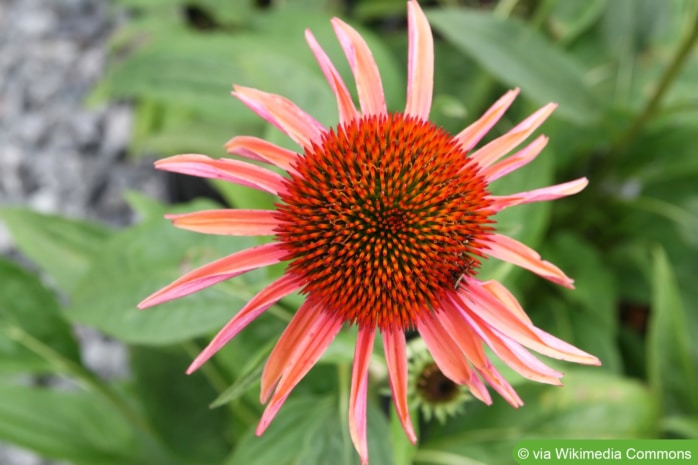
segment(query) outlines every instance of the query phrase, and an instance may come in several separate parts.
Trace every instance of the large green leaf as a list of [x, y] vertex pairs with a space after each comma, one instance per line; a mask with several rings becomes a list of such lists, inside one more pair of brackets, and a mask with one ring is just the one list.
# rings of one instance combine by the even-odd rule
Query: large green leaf
[[131, 364], [135, 378], [135, 391], [143, 402], [145, 412], [163, 440], [183, 464], [219, 464], [228, 453], [229, 445], [224, 438], [227, 433], [226, 422], [227, 418], [225, 409], [210, 410], [207, 404], [216, 394], [201, 373], [186, 377], [184, 373], [191, 359], [181, 351], [140, 347], [133, 347], [131, 351]]
[[[338, 401], [334, 396], [290, 399], [283, 407], [266, 432], [260, 437], [254, 436], [251, 431], [246, 435], [225, 465], [265, 465], [269, 464], [286, 465], [296, 464], [315, 465], [335, 464], [340, 465], [357, 465], [359, 460], [350, 439], [347, 425], [338, 410]], [[388, 426], [382, 414], [370, 401], [368, 407], [368, 431], [369, 455], [371, 464], [386, 465], [393, 463], [388, 442]]]
[[[134, 27], [131, 35], [135, 38], [144, 36], [148, 39], [140, 42], [140, 47], [125, 60], [115, 65], [105, 84], [113, 96], [135, 96], [155, 99], [169, 106], [188, 108], [201, 115], [232, 123], [261, 121], [229, 94], [233, 83], [257, 88], [285, 96], [325, 124], [335, 124], [338, 119], [335, 100], [304, 40], [303, 30], [310, 27], [346, 76], [348, 68], [330, 26], [330, 15], [298, 9], [284, 8], [255, 16], [250, 30], [233, 34], [217, 32], [201, 34], [175, 26], [167, 27], [144, 22], [140, 28]], [[364, 33], [382, 68], [384, 84], [389, 101], [403, 98], [404, 87], [402, 79], [384, 46], [368, 33]]]
[[121, 416], [99, 398], [89, 392], [65, 392], [21, 386], [0, 385], [0, 439], [31, 450], [43, 456], [68, 461], [76, 465], [141, 465], [152, 464], [165, 465], [164, 461], [157, 459], [155, 455], [147, 455], [140, 444], [135, 431]]
[[[75, 293], [72, 305], [66, 313], [73, 321], [92, 326], [127, 342], [147, 344], [166, 344], [184, 341], [192, 337], [202, 335], [221, 327], [265, 282], [264, 270], [254, 271], [190, 296], [143, 311], [136, 310], [139, 301], [173, 281], [185, 272], [234, 252], [258, 244], [253, 239], [236, 237], [206, 235], [179, 230], [163, 219], [149, 221], [119, 233], [106, 243], [95, 259], [93, 265]], [[181, 211], [181, 208], [173, 208], [169, 211]], [[203, 203], [196, 203], [197, 210]]]
[[559, 41], [566, 44], [572, 42], [591, 27], [599, 18], [603, 13], [606, 6], [607, 0], [592, 0], [583, 2], [554, 2], [552, 11], [548, 19], [549, 26], [553, 34], [557, 37]]
[[668, 413], [679, 414], [688, 412], [694, 414], [698, 414], [698, 399], [695, 394], [698, 390], [698, 360], [693, 352], [691, 342], [695, 334], [688, 325], [676, 280], [670, 263], [663, 249], [657, 247], [653, 252], [652, 301], [648, 337], [648, 374], [650, 383], [657, 396], [661, 399], [664, 410]]
[[[61, 367], [56, 365], [56, 358], [63, 358], [80, 363], [80, 359], [78, 346], [69, 326], [60, 313], [60, 308], [55, 296], [41, 284], [37, 277], [11, 262], [0, 259], [0, 371], [12, 371], [57, 370]], [[36, 351], [37, 345], [45, 347], [46, 351], [41, 351], [41, 356]], [[27, 347], [28, 342], [33, 350]], [[55, 358], [51, 356], [54, 351]]]
[[18, 249], [43, 269], [62, 290], [68, 293], [72, 292], [84, 273], [90, 265], [92, 257], [101, 247], [112, 232], [107, 228], [95, 223], [39, 213], [27, 209], [9, 208], [0, 208], [0, 217], [6, 224]]
[[511, 450], [518, 441], [528, 438], [546, 439], [617, 438], [652, 437], [657, 431], [657, 405], [647, 389], [637, 382], [609, 375], [595, 369], [581, 369], [566, 373], [563, 387], [528, 384], [518, 386], [517, 391], [526, 404], [520, 409], [514, 409], [499, 398], [489, 407], [475, 401], [469, 405], [464, 415], [451, 421], [443, 426], [435, 426], [424, 438], [417, 456], [417, 463], [422, 465], [445, 463], [437, 458], [450, 455], [452, 463], [469, 463], [466, 459], [496, 464], [512, 463]]
[[598, 116], [599, 109], [594, 97], [582, 78], [583, 72], [572, 59], [536, 31], [514, 18], [505, 19], [488, 12], [480, 12], [462, 9], [439, 9], [428, 13], [431, 24], [447, 40], [471, 57], [503, 83], [513, 86], [521, 87], [523, 94], [541, 104], [553, 101], [561, 104], [557, 114], [576, 122], [590, 122]]

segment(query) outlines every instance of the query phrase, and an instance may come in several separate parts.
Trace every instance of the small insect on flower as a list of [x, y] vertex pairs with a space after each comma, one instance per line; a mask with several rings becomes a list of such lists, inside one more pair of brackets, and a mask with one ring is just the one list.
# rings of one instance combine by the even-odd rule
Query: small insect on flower
[[433, 86], [433, 42], [430, 26], [417, 1], [407, 2], [408, 32], [407, 104], [403, 112], [388, 113], [378, 67], [365, 41], [352, 27], [335, 17], [331, 23], [352, 70], [358, 93], [358, 109], [340, 74], [310, 31], [304, 35], [337, 100], [339, 124], [329, 129], [282, 96], [235, 85], [233, 95], [299, 145], [296, 153], [255, 137], [237, 135], [226, 144], [228, 153], [279, 167], [285, 175], [234, 158], [216, 159], [196, 154], [179, 155], [155, 162], [158, 169], [227, 181], [270, 193], [280, 198], [274, 210], [221, 209], [169, 216], [175, 226], [204, 233], [272, 237], [271, 242], [232, 254], [190, 272], [144, 300], [140, 309], [184, 296], [255, 269], [287, 261], [286, 272], [251, 299], [213, 339], [187, 370], [191, 374], [256, 318], [282, 298], [299, 290], [306, 297], [268, 358], [261, 379], [261, 402], [267, 404], [256, 433], [262, 434], [290, 394], [346, 324], [358, 326], [349, 402], [349, 430], [362, 463], [368, 463], [366, 419], [368, 367], [376, 333], [380, 331], [397, 415], [410, 441], [417, 441], [407, 405], [408, 379], [405, 331], [417, 329], [440, 372], [457, 385], [467, 386], [471, 394], [487, 404], [492, 402], [486, 382], [516, 408], [524, 403], [487, 358], [484, 344], [522, 376], [543, 383], [558, 384], [562, 374], [546, 366], [526, 349], [552, 357], [582, 364], [599, 364], [598, 359], [535, 327], [513, 295], [499, 282], [476, 279], [481, 260], [492, 257], [517, 265], [565, 287], [573, 288], [573, 280], [529, 247], [494, 230], [492, 217], [503, 209], [526, 203], [552, 200], [577, 193], [587, 185], [586, 179], [498, 197], [488, 190], [491, 182], [533, 161], [548, 141], [541, 135], [515, 153], [508, 155], [534, 132], [555, 109], [554, 103], [544, 106], [503, 135], [476, 149], [479, 143], [517, 97], [518, 89], [505, 93], [482, 117], [454, 136], [429, 121]]

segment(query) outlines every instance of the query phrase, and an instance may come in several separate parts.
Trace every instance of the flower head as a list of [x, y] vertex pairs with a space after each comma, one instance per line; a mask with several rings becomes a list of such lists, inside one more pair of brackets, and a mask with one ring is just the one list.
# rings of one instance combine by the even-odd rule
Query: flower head
[[464, 411], [466, 402], [472, 399], [468, 389], [465, 385], [458, 384], [451, 380], [441, 371], [428, 350], [422, 339], [414, 339], [407, 344], [408, 366], [408, 401], [412, 403], [413, 409], [418, 408], [427, 422], [434, 417], [443, 424], [448, 417], [458, 415]]
[[428, 122], [433, 89], [433, 42], [430, 27], [416, 0], [408, 1], [409, 45], [407, 103], [404, 112], [388, 113], [377, 66], [364, 40], [353, 28], [336, 18], [331, 22], [353, 72], [361, 108], [357, 110], [345, 83], [310, 31], [306, 31], [307, 41], [338, 102], [339, 125], [328, 129], [285, 98], [238, 85], [232, 94], [298, 144], [298, 154], [254, 137], [236, 136], [225, 145], [229, 153], [277, 166], [288, 176], [236, 159], [214, 159], [201, 155], [180, 155], [155, 162], [158, 169], [224, 180], [272, 193], [280, 199], [274, 211], [225, 209], [170, 216], [176, 226], [205, 233], [236, 235], [270, 235], [274, 241], [238, 252], [190, 272], [141, 302], [141, 309], [183, 296], [257, 268], [283, 261], [289, 262], [286, 272], [251, 299], [216, 336], [191, 365], [189, 373], [199, 367], [259, 315], [286, 295], [299, 291], [307, 297], [276, 344], [263, 370], [260, 401], [268, 403], [256, 433], [262, 434], [297, 383], [309, 371], [345, 324], [358, 326], [350, 396], [350, 433], [363, 464], [367, 463], [366, 410], [369, 359], [377, 330], [381, 333], [395, 407], [407, 436], [417, 441], [407, 408], [408, 384], [405, 329], [417, 329], [440, 371], [456, 384], [467, 386], [472, 395], [488, 404], [492, 401], [483, 379], [515, 407], [523, 401], [489, 361], [482, 346], [486, 345], [515, 370], [529, 379], [557, 385], [562, 374], [541, 363], [527, 348], [554, 358], [586, 364], [599, 364], [598, 359], [536, 328], [511, 293], [499, 283], [475, 278], [482, 258], [492, 257], [512, 263], [571, 289], [573, 280], [525, 245], [495, 231], [491, 217], [500, 210], [519, 204], [554, 199], [580, 192], [587, 184], [586, 178], [504, 197], [490, 194], [489, 183], [532, 161], [548, 142], [542, 135], [514, 154], [502, 159], [532, 134], [556, 107], [547, 104], [502, 136], [472, 151], [518, 95], [518, 89], [507, 92], [477, 121], [454, 136]]

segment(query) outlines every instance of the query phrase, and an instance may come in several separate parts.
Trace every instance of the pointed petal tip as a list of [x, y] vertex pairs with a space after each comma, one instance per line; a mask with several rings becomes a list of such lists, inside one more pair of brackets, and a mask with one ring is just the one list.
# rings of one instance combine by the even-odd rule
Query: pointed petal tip
[[152, 294], [137, 304], [137, 309], [142, 310], [149, 308], [158, 304], [157, 295], [159, 294], [159, 290], [158, 292]]
[[331, 21], [333, 28], [351, 68], [355, 81], [362, 115], [385, 115], [387, 111], [383, 87], [379, 69], [370, 49], [361, 35], [352, 27], [340, 19], [335, 17]]

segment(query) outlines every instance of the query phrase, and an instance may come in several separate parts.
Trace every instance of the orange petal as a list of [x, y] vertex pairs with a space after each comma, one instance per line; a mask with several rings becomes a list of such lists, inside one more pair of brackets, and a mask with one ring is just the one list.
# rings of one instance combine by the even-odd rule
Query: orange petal
[[300, 109], [293, 103], [284, 97], [255, 89], [239, 86], [234, 86], [235, 91], [231, 94], [240, 99], [247, 106], [261, 117], [269, 122], [282, 131], [303, 148], [310, 146], [312, 142], [319, 142], [327, 129], [312, 117]]
[[338, 18], [333, 18], [331, 22], [352, 70], [356, 83], [361, 109], [363, 115], [382, 115], [387, 113], [383, 89], [379, 71], [374, 58], [367, 44], [356, 30]]
[[542, 259], [536, 251], [526, 246], [520, 242], [507, 236], [496, 234], [492, 234], [488, 236], [487, 245], [489, 249], [485, 251], [488, 255], [513, 264], [533, 272], [546, 279], [568, 288], [573, 289], [573, 280], [564, 274], [558, 267], [551, 263]]
[[456, 294], [464, 303], [462, 308], [472, 316], [480, 317], [489, 326], [515, 341], [542, 354], [558, 359], [584, 364], [598, 364], [599, 362], [597, 358], [551, 336], [546, 333], [549, 338], [544, 339], [539, 334], [540, 330], [521, 321], [500, 301], [483, 289], [476, 285], [467, 286], [467, 292], [461, 291]]
[[270, 355], [265, 365], [261, 378], [260, 403], [266, 403], [274, 387], [281, 376], [288, 360], [299, 345], [303, 337], [321, 313], [321, 308], [315, 305], [311, 305], [306, 301], [299, 308], [280, 337]]
[[474, 367], [493, 388], [505, 399], [512, 405], [516, 407], [523, 405], [522, 401], [511, 386], [493, 366], [487, 357], [482, 346], [482, 339], [471, 326], [468, 320], [463, 317], [461, 312], [455, 306], [451, 306], [437, 315], [444, 326], [445, 330], [452, 336], [462, 355], [470, 361]]
[[164, 217], [171, 220], [175, 226], [187, 230], [208, 234], [243, 236], [252, 236], [273, 235], [279, 221], [274, 216], [277, 212], [270, 210], [219, 209], [180, 214], [169, 214]]
[[249, 271], [281, 261], [287, 255], [287, 251], [277, 243], [273, 242], [240, 251], [191, 271], [167, 286], [153, 294], [141, 302], [137, 307], [141, 309], [182, 297]]
[[515, 154], [488, 167], [483, 170], [483, 174], [487, 179], [489, 183], [501, 177], [524, 166], [534, 160], [547, 144], [548, 138], [542, 135], [524, 148]]
[[247, 158], [272, 164], [286, 171], [294, 171], [292, 166], [298, 157], [298, 154], [267, 141], [256, 137], [248, 136], [237, 136], [226, 142], [225, 147], [228, 153], [242, 156]]
[[474, 396], [490, 406], [492, 402], [491, 397], [482, 382], [470, 368], [465, 358], [450, 334], [445, 330], [436, 316], [427, 316], [417, 322], [417, 328], [440, 370], [450, 379], [458, 384], [467, 385]]
[[383, 332], [383, 339], [384, 349], [389, 376], [392, 395], [397, 414], [402, 426], [410, 441], [415, 445], [417, 438], [410, 418], [407, 400], [407, 361], [405, 336], [401, 330]]
[[372, 351], [375, 334], [375, 328], [371, 327], [369, 328], [363, 327], [359, 329], [355, 350], [350, 396], [349, 415], [349, 425], [350, 435], [361, 460], [362, 465], [368, 465], [368, 450], [366, 434], [368, 373], [369, 362]]
[[408, 1], [408, 30], [409, 36], [407, 101], [404, 113], [424, 119], [428, 119], [431, 107], [433, 88], [434, 60], [433, 39], [431, 29], [427, 19], [416, 0]]
[[496, 211], [501, 211], [502, 209], [517, 205], [536, 202], [553, 200], [575, 194], [584, 189], [588, 184], [588, 178], [580, 178], [575, 180], [560, 184], [524, 192], [503, 196], [493, 196], [489, 197], [493, 200], [492, 208]]
[[[494, 352], [497, 356], [513, 369], [526, 378], [545, 383], [560, 385], [559, 379], [562, 374], [545, 365], [524, 348], [512, 340], [502, 335], [493, 328], [488, 325], [475, 314], [464, 309], [460, 313], [467, 323], [469, 327], [477, 333], [477, 337], [485, 342]], [[454, 300], [454, 305], [458, 306], [463, 304]], [[463, 338], [467, 338], [467, 335], [463, 334]]]
[[475, 122], [456, 135], [455, 139], [459, 141], [465, 151], [470, 151], [489, 131], [499, 120], [519, 94], [519, 89], [517, 88], [507, 92], [494, 104]]
[[331, 61], [317, 41], [310, 30], [306, 30], [305, 34], [306, 40], [310, 47], [337, 100], [340, 124], [356, 119], [360, 116], [354, 105], [352, 98], [343, 80]]
[[535, 131], [547, 118], [554, 110], [558, 106], [552, 103], [543, 107], [527, 118], [502, 136], [496, 139], [479, 149], [471, 155], [472, 159], [482, 167], [487, 167], [519, 145]]
[[187, 375], [195, 371], [243, 329], [271, 306], [284, 297], [298, 290], [301, 286], [293, 275], [284, 274], [278, 279], [263, 289], [248, 302], [218, 333], [201, 353], [196, 358], [187, 370]]
[[472, 285], [477, 285], [481, 287], [504, 304], [514, 315], [527, 325], [533, 326], [532, 322], [525, 311], [521, 306], [515, 296], [502, 284], [499, 281], [493, 280], [483, 282], [473, 279], [467, 281]]
[[291, 391], [315, 364], [336, 336], [343, 324], [343, 320], [335, 315], [322, 311], [317, 317], [289, 356], [286, 357], [287, 362], [280, 380], [269, 404], [265, 410], [256, 431], [256, 435], [261, 435], [266, 429]]
[[159, 160], [154, 163], [155, 167], [161, 170], [201, 177], [215, 179], [219, 179], [268, 192], [275, 195], [285, 192], [284, 178], [276, 173], [267, 169], [237, 160], [227, 159], [215, 159], [201, 154], [183, 154]]

